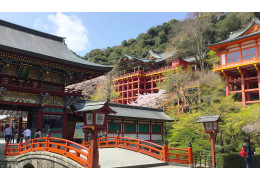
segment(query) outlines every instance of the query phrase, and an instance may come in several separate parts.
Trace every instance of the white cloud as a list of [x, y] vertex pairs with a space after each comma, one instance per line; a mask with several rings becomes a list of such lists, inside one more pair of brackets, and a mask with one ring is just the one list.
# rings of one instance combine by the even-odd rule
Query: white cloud
[[56, 15], [48, 15], [48, 20], [50, 20], [53, 24], [54, 22], [55, 33], [57, 36], [66, 37], [65, 41], [69, 49], [70, 49], [78, 53], [79, 52], [86, 51], [89, 44], [87, 34], [87, 30], [82, 23], [81, 19], [74, 15], [70, 15], [68, 16], [61, 13], [57, 13]]
[[42, 19], [38, 19], [34, 22], [33, 26], [37, 29], [41, 31], [45, 31], [46, 32], [50, 31], [50, 27], [46, 24], [44, 23]]

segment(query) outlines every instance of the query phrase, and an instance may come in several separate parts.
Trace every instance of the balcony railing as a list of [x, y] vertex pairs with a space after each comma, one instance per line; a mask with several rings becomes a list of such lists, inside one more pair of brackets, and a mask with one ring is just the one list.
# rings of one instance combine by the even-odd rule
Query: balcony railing
[[140, 70], [134, 72], [128, 73], [122, 74], [124, 75], [117, 76], [112, 80], [114, 80], [123, 78], [132, 76], [137, 75], [149, 75], [157, 73], [159, 73], [170, 70], [174, 69], [177, 67], [168, 66], [167, 67], [161, 68], [154, 70], [145, 72]]
[[260, 58], [258, 57], [254, 57], [254, 58], [246, 60], [239, 61], [231, 63], [230, 63], [223, 65], [214, 66], [214, 70], [217, 70], [227, 68], [234, 67], [238, 66], [245, 65], [253, 63], [260, 62]]

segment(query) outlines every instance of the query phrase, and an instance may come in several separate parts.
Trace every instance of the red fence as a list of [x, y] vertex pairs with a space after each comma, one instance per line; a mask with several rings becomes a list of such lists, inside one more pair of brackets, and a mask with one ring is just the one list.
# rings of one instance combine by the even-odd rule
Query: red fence
[[[142, 153], [147, 155], [152, 156], [162, 161], [166, 162], [183, 163], [181, 164], [193, 165], [193, 160], [192, 147], [188, 147], [188, 149], [170, 148], [166, 145], [161, 146], [147, 141], [131, 138], [116, 136], [112, 137], [109, 137], [99, 138], [98, 143], [99, 148], [113, 147], [118, 148], [122, 148], [131, 150]], [[84, 140], [83, 142], [83, 146], [88, 147], [90, 146], [90, 141], [85, 142]]]
[[22, 154], [29, 152], [38, 151], [53, 152], [74, 160], [75, 161], [79, 163], [85, 167], [89, 167], [89, 148], [87, 148], [81, 145], [71, 141], [59, 138], [52, 137], [48, 136], [47, 136], [43, 138], [37, 138], [27, 141], [23, 143], [15, 144], [10, 144], [6, 143], [5, 145], [4, 154], [6, 156], [14, 156]]

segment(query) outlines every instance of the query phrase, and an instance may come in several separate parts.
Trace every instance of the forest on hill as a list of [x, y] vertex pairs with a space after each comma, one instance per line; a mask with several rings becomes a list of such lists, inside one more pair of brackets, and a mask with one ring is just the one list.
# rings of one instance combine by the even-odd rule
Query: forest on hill
[[[182, 21], [174, 19], [155, 27], [148, 29], [146, 33], [141, 33], [134, 39], [123, 40], [120, 45], [106, 48], [104, 49], [95, 49], [86, 54], [83, 58], [89, 61], [106, 65], [116, 65], [120, 58], [125, 54], [135, 57], [141, 58], [145, 58], [149, 50], [152, 49], [159, 53], [163, 53], [167, 51], [175, 51], [177, 56], [186, 57], [195, 56], [202, 53], [201, 59], [205, 59], [205, 53], [201, 52], [209, 52], [207, 45], [210, 44], [221, 41], [229, 37], [230, 33], [246, 27], [250, 22], [254, 16], [259, 16], [259, 13], [245, 12], [216, 13], [212, 12], [206, 13], [191, 13], [187, 15], [187, 18]], [[199, 53], [197, 50], [198, 43], [202, 46]], [[194, 34], [198, 32], [198, 36]]]

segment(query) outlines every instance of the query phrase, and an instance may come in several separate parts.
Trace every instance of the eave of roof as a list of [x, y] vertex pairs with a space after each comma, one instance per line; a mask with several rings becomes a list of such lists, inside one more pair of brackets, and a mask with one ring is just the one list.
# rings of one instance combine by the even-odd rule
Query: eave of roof
[[64, 38], [52, 35], [31, 29], [1, 20], [0, 21], [0, 36], [1, 34], [0, 43], [0, 47], [1, 49], [30, 56], [41, 58], [51, 61], [56, 62], [62, 63], [95, 70], [105, 71], [109, 71], [114, 67], [102, 65], [90, 62], [82, 59], [78, 57], [70, 51], [64, 42]]
[[238, 31], [231, 35], [230, 36], [228, 39], [212, 44], [208, 45], [208, 47], [211, 47], [227, 43], [249, 37], [260, 34], [260, 32], [251, 33], [246, 35], [243, 35], [255, 24], [260, 24], [260, 20], [257, 18], [253, 18], [251, 21], [251, 22], [246, 29]]

